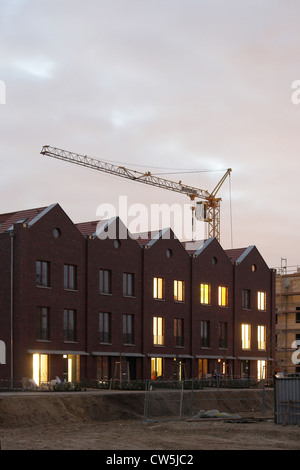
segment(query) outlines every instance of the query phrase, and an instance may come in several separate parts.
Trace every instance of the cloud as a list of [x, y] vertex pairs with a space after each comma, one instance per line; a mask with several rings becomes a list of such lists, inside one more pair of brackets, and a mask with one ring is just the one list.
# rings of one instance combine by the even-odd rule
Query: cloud
[[[93, 219], [98, 203], [116, 201], [120, 192], [145, 203], [187, 201], [181, 196], [84, 170], [62, 162], [45, 160], [39, 153], [42, 145], [48, 144], [105, 160], [119, 161], [128, 166], [141, 165], [145, 167], [221, 170], [232, 167], [232, 185], [233, 225], [236, 245], [257, 244], [270, 265], [279, 264], [281, 255], [294, 264], [299, 263], [296, 244], [290, 244], [299, 228], [298, 212], [299, 136], [300, 107], [291, 103], [292, 82], [300, 78], [298, 64], [300, 32], [297, 22], [300, 11], [300, 4], [295, 0], [254, 0], [242, 2], [238, 0], [150, 0], [71, 0], [23, 0], [0, 3], [0, 79], [6, 84], [6, 104], [0, 104], [0, 139], [1, 163], [0, 186], [2, 190], [3, 212], [58, 201], [75, 220]], [[204, 173], [173, 175], [189, 184], [212, 190], [222, 173]], [[229, 188], [227, 181], [220, 192], [222, 199], [222, 231], [225, 248], [230, 245]], [[290, 213], [284, 220], [284, 231], [278, 214]], [[19, 191], [7, 192], [8, 187]]]

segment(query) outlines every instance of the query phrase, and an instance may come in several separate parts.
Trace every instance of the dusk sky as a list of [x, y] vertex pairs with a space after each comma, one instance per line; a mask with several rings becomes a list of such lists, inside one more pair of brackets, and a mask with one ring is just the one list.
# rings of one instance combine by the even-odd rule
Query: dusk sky
[[[57, 147], [140, 170], [149, 170], [154, 173], [168, 173], [163, 177], [211, 191], [228, 168], [232, 168], [231, 179], [227, 178], [218, 194], [221, 198], [221, 243], [223, 248], [256, 246], [270, 267], [280, 266], [281, 258], [287, 258], [288, 265], [300, 265], [299, 236], [300, 232], [299, 191], [300, 158], [300, 0], [0, 0], [0, 142], [1, 168], [0, 177], [1, 213], [59, 203], [74, 223], [97, 219], [98, 205], [109, 203], [118, 209], [120, 196], [128, 196], [128, 206], [139, 203], [149, 209], [151, 204], [190, 204], [186, 196], [111, 176], [40, 155], [43, 144]], [[205, 224], [201, 223], [197, 238], [205, 237]]]

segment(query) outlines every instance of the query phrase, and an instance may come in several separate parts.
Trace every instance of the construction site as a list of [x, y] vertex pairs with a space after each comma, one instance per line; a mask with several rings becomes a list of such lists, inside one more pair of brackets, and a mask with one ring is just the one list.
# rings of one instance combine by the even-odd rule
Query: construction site
[[182, 396], [179, 390], [161, 389], [156, 391], [153, 387], [150, 397], [146, 398], [144, 391], [104, 391], [87, 390], [79, 392], [58, 392], [54, 393], [40, 392], [0, 393], [0, 441], [2, 450], [120, 450], [150, 450], [154, 451], [171, 450], [178, 452], [182, 450], [271, 450], [299, 450], [299, 427], [294, 425], [275, 424], [274, 418], [273, 389], [258, 389], [196, 390], [192, 395], [190, 390], [185, 390]]
[[170, 227], [153, 232], [132, 234], [119, 217], [74, 224], [58, 204], [0, 215], [0, 254], [4, 269], [1, 284], [7, 289], [2, 295], [0, 389], [0, 438], [3, 449], [298, 449], [299, 403], [299, 379], [287, 382], [279, 375], [275, 344], [276, 270], [269, 268], [255, 246], [224, 250], [220, 243], [220, 199], [217, 194], [230, 172], [230, 168], [211, 192], [154, 176], [148, 171], [142, 173], [45, 145], [41, 154], [138, 182], [181, 193], [190, 198], [192, 228], [196, 218], [208, 225], [207, 240], [180, 241]]

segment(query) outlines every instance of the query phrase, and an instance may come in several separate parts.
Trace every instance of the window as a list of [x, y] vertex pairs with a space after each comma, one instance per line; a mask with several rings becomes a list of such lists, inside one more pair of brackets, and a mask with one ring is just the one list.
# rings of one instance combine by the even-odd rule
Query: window
[[39, 340], [45, 340], [49, 341], [50, 337], [49, 325], [50, 309], [47, 307], [37, 307], [36, 314], [36, 339]]
[[296, 316], [295, 321], [296, 323], [300, 323], [300, 307], [296, 307]]
[[250, 309], [250, 290], [246, 289], [243, 289], [242, 292], [242, 308], [245, 309]]
[[129, 296], [133, 297], [134, 295], [134, 274], [130, 273], [123, 273], [123, 295], [125, 296]]
[[99, 315], [99, 342], [102, 343], [111, 343], [111, 314], [106, 312], [100, 312]]
[[210, 346], [210, 322], [208, 321], [201, 321], [201, 324], [200, 329], [201, 327], [200, 336], [200, 341], [201, 347], [205, 347], [209, 348]]
[[64, 309], [64, 316], [63, 320], [64, 326], [64, 340], [67, 341], [75, 341], [77, 340], [76, 329], [76, 310], [70, 309]]
[[211, 301], [211, 288], [210, 284], [201, 283], [200, 286], [200, 303], [206, 305], [210, 305]]
[[33, 361], [32, 365], [33, 373], [33, 379], [38, 387], [41, 383], [49, 381], [48, 380], [48, 368], [49, 370], [48, 363], [49, 359], [48, 355], [35, 353], [34, 355], [33, 353]]
[[258, 291], [257, 298], [257, 306], [258, 310], [266, 311], [266, 292]]
[[153, 344], [156, 345], [164, 345], [164, 318], [160, 317], [153, 317]]
[[101, 356], [97, 357], [97, 379], [106, 381], [109, 380], [110, 376], [110, 358], [107, 356]]
[[251, 346], [251, 325], [249, 324], [242, 324], [241, 328], [242, 342], [242, 349], [246, 350], [250, 350]]
[[219, 348], [227, 348], [227, 322], [219, 322]]
[[264, 360], [258, 360], [257, 363], [257, 378], [258, 380], [262, 380], [266, 378], [266, 361]]
[[50, 287], [50, 263], [46, 261], [42, 261], [38, 260], [36, 262], [36, 285], [42, 287]]
[[175, 346], [180, 347], [184, 346], [184, 320], [182, 319], [174, 319], [174, 336]]
[[99, 292], [102, 294], [111, 294], [111, 272], [110, 270], [106, 270], [100, 269], [99, 272]]
[[73, 290], [77, 290], [77, 266], [73, 265], [64, 265], [64, 288], [67, 289]]
[[184, 302], [185, 298], [185, 285], [184, 281], [176, 280], [174, 280], [174, 300], [178, 302]]
[[258, 325], [257, 330], [258, 350], [266, 350], [266, 327], [264, 326]]
[[156, 379], [163, 376], [163, 359], [161, 358], [151, 358], [151, 379], [155, 380]]
[[204, 377], [205, 377], [208, 372], [208, 359], [198, 359], [198, 378], [200, 379]]
[[134, 344], [134, 316], [130, 314], [124, 314], [123, 317], [123, 344]]
[[219, 286], [218, 289], [218, 305], [224, 307], [228, 306], [228, 288], [223, 286]]
[[156, 299], [164, 299], [165, 295], [165, 280], [162, 278], [153, 277], [153, 298]]

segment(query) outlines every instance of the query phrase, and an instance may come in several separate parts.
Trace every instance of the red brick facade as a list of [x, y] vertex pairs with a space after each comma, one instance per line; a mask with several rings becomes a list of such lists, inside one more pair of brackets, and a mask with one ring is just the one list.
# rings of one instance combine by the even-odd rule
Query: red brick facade
[[275, 351], [274, 341], [275, 315], [275, 273], [268, 268], [256, 247], [224, 251], [216, 239], [209, 239], [201, 244], [180, 242], [171, 230], [164, 230], [151, 237], [132, 238], [120, 219], [75, 225], [57, 203], [46, 208], [0, 215], [0, 339], [5, 345], [5, 357], [0, 358], [0, 381], [12, 383], [28, 376], [39, 382], [56, 378], [75, 381], [84, 379], [107, 380], [129, 372], [131, 380], [161, 376], [167, 379], [174, 377], [195, 378], [214, 373], [235, 377], [246, 376], [261, 377], [263, 367], [267, 376], [272, 376]]

